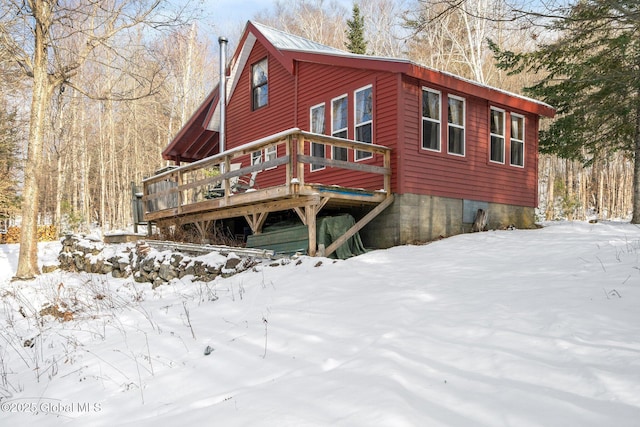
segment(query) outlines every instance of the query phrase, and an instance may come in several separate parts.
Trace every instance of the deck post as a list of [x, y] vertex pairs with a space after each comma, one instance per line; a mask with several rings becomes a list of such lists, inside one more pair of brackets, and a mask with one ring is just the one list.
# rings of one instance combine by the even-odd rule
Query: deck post
[[[183, 191], [178, 189], [177, 194], [177, 202], [178, 206], [177, 207], [177, 211], [178, 213], [182, 213], [182, 208], [184, 199], [183, 198]], [[177, 188], [181, 188], [181, 187], [183, 183], [183, 173], [178, 171], [176, 179], [177, 184]]]
[[286, 165], [286, 178], [285, 176], [286, 181], [286, 185], [288, 185], [288, 193], [291, 194], [293, 185], [292, 183], [294, 168], [293, 163], [294, 165], [293, 155], [293, 151], [292, 147], [293, 139], [291, 135], [287, 136], [287, 142], [285, 145], [285, 154], [289, 157], [289, 161]]
[[[225, 178], [223, 182], [224, 192], [224, 199], [227, 204], [228, 202], [231, 189], [230, 185], [229, 178]], [[225, 156], [223, 160], [222, 167], [222, 173], [226, 173], [230, 171], [231, 169], [231, 165], [230, 158], [229, 156]]]
[[316, 220], [317, 210], [315, 205], [308, 205], [305, 209], [306, 223], [308, 230], [309, 243], [308, 254], [310, 256], [316, 256], [317, 244], [316, 224]]
[[[389, 173], [384, 175], [384, 191], [385, 189], [387, 195], [391, 195], [391, 173]], [[383, 167], [390, 171], [391, 171], [391, 155], [390, 151], [386, 151], [383, 156]]]
[[305, 165], [304, 163], [298, 161], [298, 156], [304, 154], [304, 147], [305, 141], [303, 136], [300, 132], [296, 135], [297, 141], [297, 149], [295, 155], [295, 163], [297, 167], [297, 178], [299, 182], [300, 187], [304, 186], [305, 181], [304, 177], [304, 173]]

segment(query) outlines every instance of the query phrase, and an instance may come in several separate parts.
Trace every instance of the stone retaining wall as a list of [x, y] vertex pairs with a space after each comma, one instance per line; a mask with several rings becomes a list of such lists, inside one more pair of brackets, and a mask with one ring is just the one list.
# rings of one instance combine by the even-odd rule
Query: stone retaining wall
[[107, 246], [101, 241], [75, 235], [67, 235], [62, 240], [62, 248], [58, 258], [60, 269], [67, 271], [103, 274], [110, 274], [116, 278], [126, 278], [132, 276], [135, 281], [142, 283], [146, 282], [151, 283], [154, 288], [175, 279], [180, 279], [188, 275], [193, 276], [193, 280], [202, 281], [212, 281], [218, 276], [227, 277], [250, 268], [257, 263], [253, 258], [241, 258], [231, 252], [225, 255], [218, 253], [192, 258], [184, 254], [170, 251], [157, 252], [141, 240], [134, 244], [118, 245], [119, 251], [114, 251], [112, 246]]

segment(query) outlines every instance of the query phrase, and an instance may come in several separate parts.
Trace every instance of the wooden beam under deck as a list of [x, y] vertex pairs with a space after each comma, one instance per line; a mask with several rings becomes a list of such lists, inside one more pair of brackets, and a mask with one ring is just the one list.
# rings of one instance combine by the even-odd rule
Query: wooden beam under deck
[[258, 215], [264, 212], [268, 213], [280, 211], [284, 211], [298, 207], [303, 207], [312, 205], [316, 205], [320, 203], [320, 196], [316, 195], [312, 196], [304, 196], [267, 201], [241, 206], [231, 207], [223, 209], [212, 210], [196, 213], [177, 216], [170, 215], [156, 221], [159, 226], [166, 225], [182, 225], [199, 221], [216, 220], [237, 217], [243, 217], [247, 215]]

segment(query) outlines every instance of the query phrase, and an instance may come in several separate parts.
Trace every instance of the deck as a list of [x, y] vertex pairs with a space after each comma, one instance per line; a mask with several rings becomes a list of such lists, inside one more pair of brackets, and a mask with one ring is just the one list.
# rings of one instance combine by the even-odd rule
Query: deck
[[[294, 210], [309, 230], [309, 255], [316, 256], [316, 218], [321, 209], [340, 207], [371, 207], [370, 211], [337, 241], [321, 253], [327, 256], [381, 212], [394, 200], [390, 190], [391, 175], [390, 148], [305, 132], [298, 129], [292, 129], [275, 135], [237, 147], [190, 164], [170, 169], [143, 180], [143, 201], [145, 208], [144, 218], [162, 228], [194, 223], [198, 229], [204, 230], [207, 221], [238, 217], [244, 217], [255, 235], [260, 233], [269, 212]], [[348, 150], [348, 160], [340, 160], [312, 155], [313, 148], [322, 145], [328, 153], [335, 148]], [[252, 162], [252, 154], [260, 151], [273, 153], [259, 162]], [[354, 161], [356, 152], [369, 158], [363, 161]], [[358, 187], [343, 183], [356, 182]], [[312, 172], [310, 166], [321, 171]]]

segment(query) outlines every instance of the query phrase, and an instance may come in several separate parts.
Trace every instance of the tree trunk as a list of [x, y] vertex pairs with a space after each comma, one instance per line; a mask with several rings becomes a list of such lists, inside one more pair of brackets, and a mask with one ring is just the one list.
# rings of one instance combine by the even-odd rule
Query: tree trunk
[[546, 215], [546, 220], [555, 220], [555, 196], [554, 192], [555, 182], [555, 165], [551, 156], [548, 156], [546, 161], [547, 167], [548, 178], [547, 179], [547, 196]]
[[32, 7], [35, 20], [33, 74], [33, 86], [27, 159], [25, 167], [23, 192], [20, 246], [17, 270], [15, 278], [22, 280], [32, 279], [40, 273], [37, 261], [37, 237], [39, 188], [37, 182], [41, 169], [44, 140], [46, 114], [50, 104], [52, 93], [52, 87], [48, 80], [47, 57], [47, 41], [48, 33], [51, 23], [51, 4], [47, 1], [34, 1]]
[[[636, 103], [636, 114], [635, 133], [634, 137], [635, 141], [634, 148], [635, 146], [634, 159], [633, 194], [633, 211], [631, 223], [640, 224], [640, 102]], [[640, 92], [637, 96], [639, 102], [640, 99]]]

